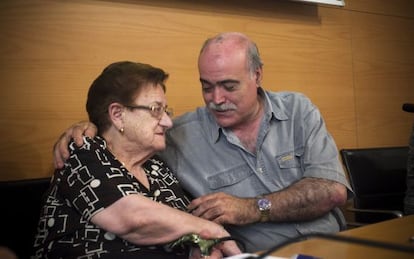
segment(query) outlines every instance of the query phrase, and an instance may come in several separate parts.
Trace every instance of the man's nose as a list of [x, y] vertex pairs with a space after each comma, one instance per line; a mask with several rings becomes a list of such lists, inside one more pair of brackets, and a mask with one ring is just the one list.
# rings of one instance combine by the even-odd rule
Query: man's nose
[[216, 104], [224, 103], [225, 101], [225, 94], [223, 89], [221, 88], [223, 87], [216, 86], [215, 88], [214, 86], [213, 95], [213, 102]]

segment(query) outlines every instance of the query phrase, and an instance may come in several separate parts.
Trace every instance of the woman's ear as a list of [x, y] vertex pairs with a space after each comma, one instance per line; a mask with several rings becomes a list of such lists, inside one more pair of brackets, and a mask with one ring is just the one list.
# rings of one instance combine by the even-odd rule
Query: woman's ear
[[119, 130], [124, 128], [124, 120], [123, 122], [124, 111], [125, 107], [122, 105], [118, 103], [113, 103], [109, 105], [108, 110], [108, 114], [111, 121], [115, 127]]

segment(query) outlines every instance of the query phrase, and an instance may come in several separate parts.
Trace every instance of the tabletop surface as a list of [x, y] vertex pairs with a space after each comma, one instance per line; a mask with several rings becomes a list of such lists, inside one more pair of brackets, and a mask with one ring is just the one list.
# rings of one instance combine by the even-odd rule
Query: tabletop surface
[[[368, 246], [339, 241], [335, 241], [317, 238], [311, 239], [291, 244], [276, 251], [271, 255], [281, 257], [290, 257], [296, 254], [303, 254], [323, 258], [345, 259], [370, 258], [376, 259], [381, 258], [414, 258], [414, 254], [405, 253], [387, 249]], [[364, 239], [400, 245], [410, 246], [414, 247], [414, 243], [412, 239], [414, 235], [414, 215], [404, 217], [381, 222], [340, 232], [338, 235], [342, 237], [347, 237]]]

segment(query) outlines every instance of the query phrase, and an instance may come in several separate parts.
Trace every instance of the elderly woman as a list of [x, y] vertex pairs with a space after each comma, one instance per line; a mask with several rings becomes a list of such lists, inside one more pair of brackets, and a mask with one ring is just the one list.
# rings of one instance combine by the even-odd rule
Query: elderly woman
[[[190, 233], [194, 233], [210, 238], [221, 238], [230, 235], [219, 225], [184, 212], [189, 201], [168, 167], [155, 153], [165, 148], [165, 131], [173, 125], [168, 113], [164, 82], [169, 77], [163, 70], [144, 64], [125, 61], [114, 63], [108, 66], [90, 87], [86, 106], [89, 118], [98, 127], [98, 136], [92, 139], [85, 137], [83, 147], [78, 147], [71, 141], [70, 146], [70, 157], [63, 168], [55, 173], [42, 210], [34, 246], [35, 258], [188, 258], [187, 249], [170, 250], [164, 245]], [[241, 252], [233, 241], [225, 241], [213, 252], [212, 256], [231, 255]]]

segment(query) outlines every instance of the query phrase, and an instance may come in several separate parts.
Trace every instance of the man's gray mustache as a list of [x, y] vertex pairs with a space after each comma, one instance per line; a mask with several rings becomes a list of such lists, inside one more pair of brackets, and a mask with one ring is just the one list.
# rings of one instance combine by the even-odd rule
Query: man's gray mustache
[[208, 104], [208, 108], [213, 110], [222, 112], [225, 111], [232, 110], [236, 110], [237, 108], [234, 104], [230, 103], [223, 104], [219, 104], [217, 105], [211, 102]]

